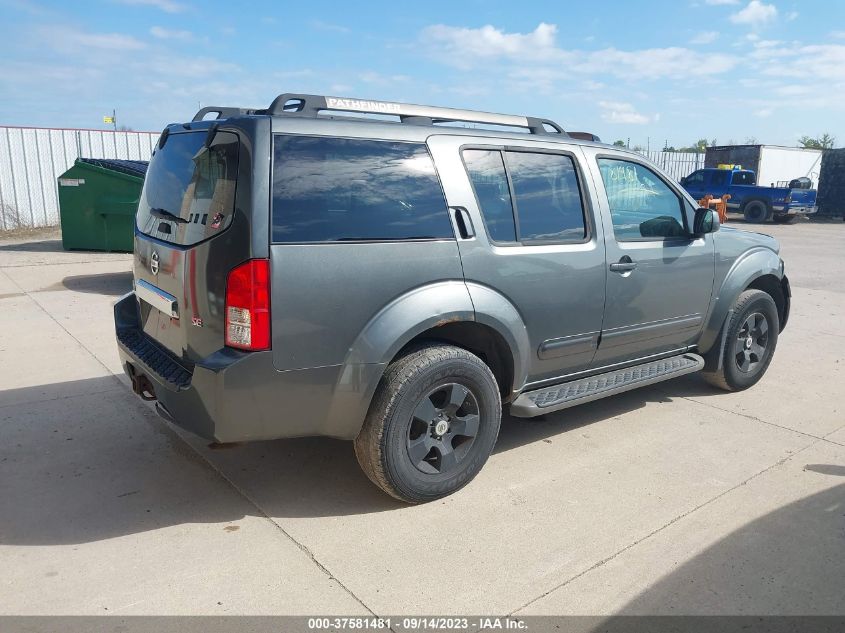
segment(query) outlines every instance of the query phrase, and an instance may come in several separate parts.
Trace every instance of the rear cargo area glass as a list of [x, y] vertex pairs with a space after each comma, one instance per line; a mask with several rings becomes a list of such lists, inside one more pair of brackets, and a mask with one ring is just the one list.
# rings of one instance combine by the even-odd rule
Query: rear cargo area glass
[[210, 144], [206, 145], [207, 131], [168, 134], [163, 147], [157, 147], [150, 162], [139, 204], [136, 223], [139, 231], [157, 239], [178, 245], [193, 245], [222, 232], [231, 222], [237, 178], [239, 141], [236, 134], [228, 132], [217, 132]]
[[273, 243], [433, 239], [454, 239], [444, 196], [431, 158], [424, 144], [373, 140], [276, 135], [274, 142], [273, 220]]

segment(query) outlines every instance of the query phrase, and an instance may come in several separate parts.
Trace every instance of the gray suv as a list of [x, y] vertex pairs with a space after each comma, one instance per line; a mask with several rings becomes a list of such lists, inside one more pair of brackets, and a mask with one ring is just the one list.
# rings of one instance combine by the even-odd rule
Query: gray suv
[[166, 127], [151, 159], [137, 215], [133, 290], [115, 305], [116, 336], [122, 361], [136, 392], [173, 423], [218, 443], [320, 435], [351, 440], [366, 476], [388, 493], [406, 502], [425, 502], [455, 492], [477, 474], [495, 446], [504, 404], [517, 417], [536, 416], [696, 371], [724, 390], [740, 390], [755, 384], [767, 369], [790, 311], [790, 290], [776, 240], [768, 236], [724, 227], [657, 167], [636, 153], [603, 144], [590, 134], [568, 133], [549, 120], [436, 107], [299, 94], [280, 94], [266, 110], [203, 108], [191, 122]]

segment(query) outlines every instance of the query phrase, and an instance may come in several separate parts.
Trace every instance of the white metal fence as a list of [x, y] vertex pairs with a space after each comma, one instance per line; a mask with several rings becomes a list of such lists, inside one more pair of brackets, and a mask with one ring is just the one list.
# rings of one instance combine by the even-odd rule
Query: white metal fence
[[696, 170], [704, 167], [705, 161], [705, 153], [685, 152], [643, 151], [639, 151], [639, 153], [646, 157], [659, 166], [675, 180], [677, 181]]
[[[56, 225], [59, 221], [57, 178], [72, 165], [77, 157], [148, 160], [159, 133], [145, 132], [121, 132], [80, 129], [55, 129], [0, 126], [0, 230]], [[704, 166], [704, 154], [654, 151], [643, 151], [642, 154], [657, 164], [676, 180]]]
[[148, 160], [159, 133], [110, 131], [79, 129], [55, 129], [0, 126], [0, 230], [56, 225], [59, 221], [57, 177], [73, 165], [77, 157]]

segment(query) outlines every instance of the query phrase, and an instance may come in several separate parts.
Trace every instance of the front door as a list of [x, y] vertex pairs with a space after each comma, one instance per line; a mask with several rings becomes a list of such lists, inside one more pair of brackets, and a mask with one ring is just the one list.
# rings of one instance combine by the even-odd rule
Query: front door
[[476, 235], [458, 241], [465, 278], [471, 293], [492, 291], [512, 304], [524, 322], [531, 347], [527, 381], [535, 383], [588, 368], [596, 351], [604, 305], [606, 268], [603, 243], [594, 218], [594, 200], [579, 147], [528, 140], [509, 146], [488, 144], [465, 137], [434, 136], [428, 142], [435, 157], [449, 204], [467, 209]]
[[597, 367], [681, 349], [697, 341], [711, 300], [715, 263], [713, 235], [693, 238], [690, 233], [694, 208], [667, 179], [645, 163], [635, 158], [602, 155], [601, 149], [585, 149], [596, 183], [604, 186], [599, 198], [604, 224], [608, 271], [606, 289], [607, 300], [600, 343], [593, 364]]

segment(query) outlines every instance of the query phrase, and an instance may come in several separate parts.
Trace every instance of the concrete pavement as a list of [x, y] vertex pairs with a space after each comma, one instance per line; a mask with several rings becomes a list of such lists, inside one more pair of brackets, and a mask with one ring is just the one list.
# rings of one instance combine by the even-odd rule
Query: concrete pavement
[[499, 614], [734, 613], [845, 614], [845, 419], [842, 396], [845, 339], [840, 324], [845, 308], [845, 224], [804, 224], [763, 228], [781, 239], [794, 294], [792, 317], [767, 376], [754, 389], [738, 394], [718, 393], [694, 375], [535, 420], [505, 419], [495, 454], [472, 485], [443, 501], [416, 507], [399, 505], [374, 488], [358, 468], [350, 444], [326, 439], [285, 440], [212, 450], [201, 441], [166, 424], [128, 390], [118, 362], [112, 335], [111, 302], [130, 287], [129, 255], [63, 252], [54, 235], [22, 242], [0, 240], [0, 570], [0, 614], [116, 614], [495, 613]]

